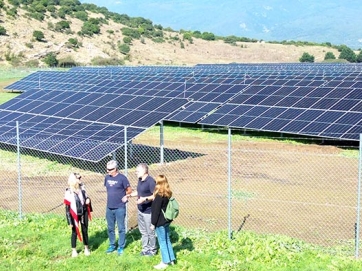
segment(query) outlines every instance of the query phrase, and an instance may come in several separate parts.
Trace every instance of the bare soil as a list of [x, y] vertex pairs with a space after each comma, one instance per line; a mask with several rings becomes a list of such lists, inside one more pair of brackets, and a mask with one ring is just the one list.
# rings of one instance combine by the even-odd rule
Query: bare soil
[[[231, 225], [233, 231], [248, 230], [260, 233], [268, 233], [286, 235], [310, 242], [323, 245], [350, 244], [351, 250], [355, 232], [357, 186], [358, 174], [358, 159], [343, 156], [341, 149], [332, 146], [302, 145], [276, 141], [271, 142], [257, 141], [237, 141], [232, 143], [231, 186]], [[167, 142], [166, 147], [175, 154], [188, 153], [181, 159], [167, 161], [163, 164], [157, 163], [151, 164], [151, 175], [164, 174], [169, 177], [172, 188], [181, 206], [181, 214], [174, 223], [188, 227], [212, 231], [228, 229], [228, 177], [227, 142], [206, 142], [193, 137], [185, 138], [180, 141], [176, 140]], [[64, 190], [66, 186], [66, 176], [55, 176], [48, 178], [22, 176], [23, 212], [64, 213], [63, 200]], [[104, 175], [87, 172], [83, 178], [94, 207], [94, 217], [104, 217], [106, 195], [103, 184]], [[0, 175], [1, 190], [0, 207], [6, 209], [17, 210], [18, 204], [17, 176], [13, 172], [3, 171]], [[137, 226], [136, 205], [133, 198], [128, 205], [128, 229]], [[134, 144], [147, 142], [148, 145], [158, 146], [158, 140], [146, 133], [135, 140]], [[133, 187], [137, 185], [134, 169], [127, 170], [127, 174]], [[130, 159], [140, 159], [144, 154], [136, 153]], [[190, 153], [200, 154], [194, 156]]]

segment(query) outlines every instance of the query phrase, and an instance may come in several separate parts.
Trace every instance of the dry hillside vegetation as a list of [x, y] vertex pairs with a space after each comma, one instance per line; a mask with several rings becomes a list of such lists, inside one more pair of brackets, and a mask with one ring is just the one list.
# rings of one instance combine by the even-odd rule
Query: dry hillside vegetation
[[[101, 26], [101, 33], [90, 37], [82, 37], [77, 34], [81, 29], [83, 22], [75, 18], [65, 17], [70, 24], [70, 29], [73, 34], [67, 34], [50, 30], [49, 23], [54, 25], [63, 19], [51, 17], [48, 13], [43, 22], [23, 16], [25, 11], [18, 8], [18, 18], [9, 17], [4, 12], [0, 13], [1, 25], [7, 30], [7, 35], [0, 36], [0, 64], [9, 65], [5, 58], [5, 54], [12, 54], [16, 56], [22, 56], [22, 62], [36, 59], [41, 60], [47, 53], [54, 52], [59, 60], [69, 57], [79, 64], [89, 65], [92, 59], [96, 57], [124, 59], [125, 55], [121, 54], [117, 47], [117, 42], [124, 40], [120, 29], [125, 26], [111, 21]], [[236, 46], [224, 43], [224, 41], [208, 41], [194, 38], [192, 43], [183, 40], [184, 50], [180, 47], [180, 42], [170, 38], [177, 36], [182, 40], [182, 33], [164, 31], [164, 43], [155, 43], [150, 39], [144, 38], [144, 42], [133, 40], [130, 53], [125, 62], [126, 65], [194, 65], [200, 63], [229, 63], [233, 62], [246, 63], [263, 63], [298, 62], [303, 53], [307, 52], [315, 56], [315, 62], [323, 61], [326, 52], [331, 51], [338, 57], [338, 50], [319, 46], [301, 46], [261, 43], [245, 43], [239, 42]], [[76, 38], [83, 45], [78, 49], [70, 48], [66, 44], [69, 38]], [[42, 31], [45, 37], [43, 41], [36, 41], [32, 35], [35, 30]], [[92, 14], [88, 12], [91, 17], [102, 17], [102, 14]], [[29, 48], [30, 43], [34, 48]], [[46, 64], [40, 61], [42, 65]]]

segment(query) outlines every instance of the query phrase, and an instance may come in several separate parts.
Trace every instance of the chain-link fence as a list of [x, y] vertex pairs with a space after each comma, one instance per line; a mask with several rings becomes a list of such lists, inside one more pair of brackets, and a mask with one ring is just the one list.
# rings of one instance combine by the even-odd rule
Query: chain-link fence
[[[108, 160], [116, 158], [123, 173], [127, 175], [133, 188], [136, 189], [137, 181], [135, 167], [139, 162], [149, 163], [151, 175], [165, 174], [168, 178], [173, 191], [180, 204], [180, 214], [174, 223], [186, 227], [211, 231], [229, 229], [229, 232], [250, 231], [261, 233], [286, 235], [327, 247], [342, 246], [351, 256], [355, 251], [355, 244], [358, 203], [359, 163], [358, 147], [343, 148], [330, 145], [316, 144], [309, 138], [298, 139], [268, 138], [249, 137], [238, 130], [193, 129], [165, 125], [163, 132], [164, 138], [160, 145], [160, 126], [150, 129], [136, 138], [127, 147], [127, 155], [121, 150], [96, 163], [20, 148], [20, 156], [16, 146], [2, 144], [0, 149], [1, 169], [1, 189], [0, 200], [1, 208], [26, 213], [32, 212], [64, 214], [63, 197], [70, 172], [79, 172], [93, 203], [94, 217], [104, 217], [105, 213], [106, 194], [104, 186], [105, 167]], [[127, 221], [127, 228], [131, 229], [137, 225], [136, 201], [132, 198], [128, 204]]]

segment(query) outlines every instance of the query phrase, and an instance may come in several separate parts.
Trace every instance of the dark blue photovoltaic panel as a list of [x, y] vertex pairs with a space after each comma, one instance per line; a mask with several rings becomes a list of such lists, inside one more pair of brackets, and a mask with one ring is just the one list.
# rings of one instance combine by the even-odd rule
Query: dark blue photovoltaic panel
[[14, 128], [8, 126], [16, 120], [23, 121], [23, 136], [28, 147], [90, 160], [101, 159], [105, 153], [109, 153], [122, 146], [125, 142], [111, 141], [112, 134], [102, 140], [94, 136], [109, 127], [115, 127], [115, 138], [122, 138], [123, 125], [129, 125], [128, 129], [134, 131], [134, 136], [162, 120], [215, 125], [317, 136], [357, 140], [361, 132], [362, 94], [361, 65], [331, 64], [316, 63], [256, 64], [220, 64], [205, 64], [192, 67], [158, 67], [153, 66], [127, 67], [75, 67], [66, 72], [41, 71], [34, 73], [7, 87], [7, 89], [15, 89], [26, 93], [0, 106], [0, 139], [14, 145]]

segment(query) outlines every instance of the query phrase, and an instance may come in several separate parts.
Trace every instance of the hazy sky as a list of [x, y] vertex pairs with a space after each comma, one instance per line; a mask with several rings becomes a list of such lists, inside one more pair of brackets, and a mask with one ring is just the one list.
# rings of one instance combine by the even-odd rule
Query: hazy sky
[[352, 43], [357, 45], [362, 44], [362, 2], [358, 0], [238, 0], [168, 0], [81, 0], [82, 3], [93, 3], [98, 6], [105, 7], [110, 11], [135, 17], [142, 17], [150, 20], [155, 24], [160, 24], [164, 27], [170, 27], [175, 30], [195, 30], [211, 32], [217, 35], [224, 36], [232, 35], [258, 39], [273, 40], [295, 39], [296, 40], [339, 43], [344, 44]]

